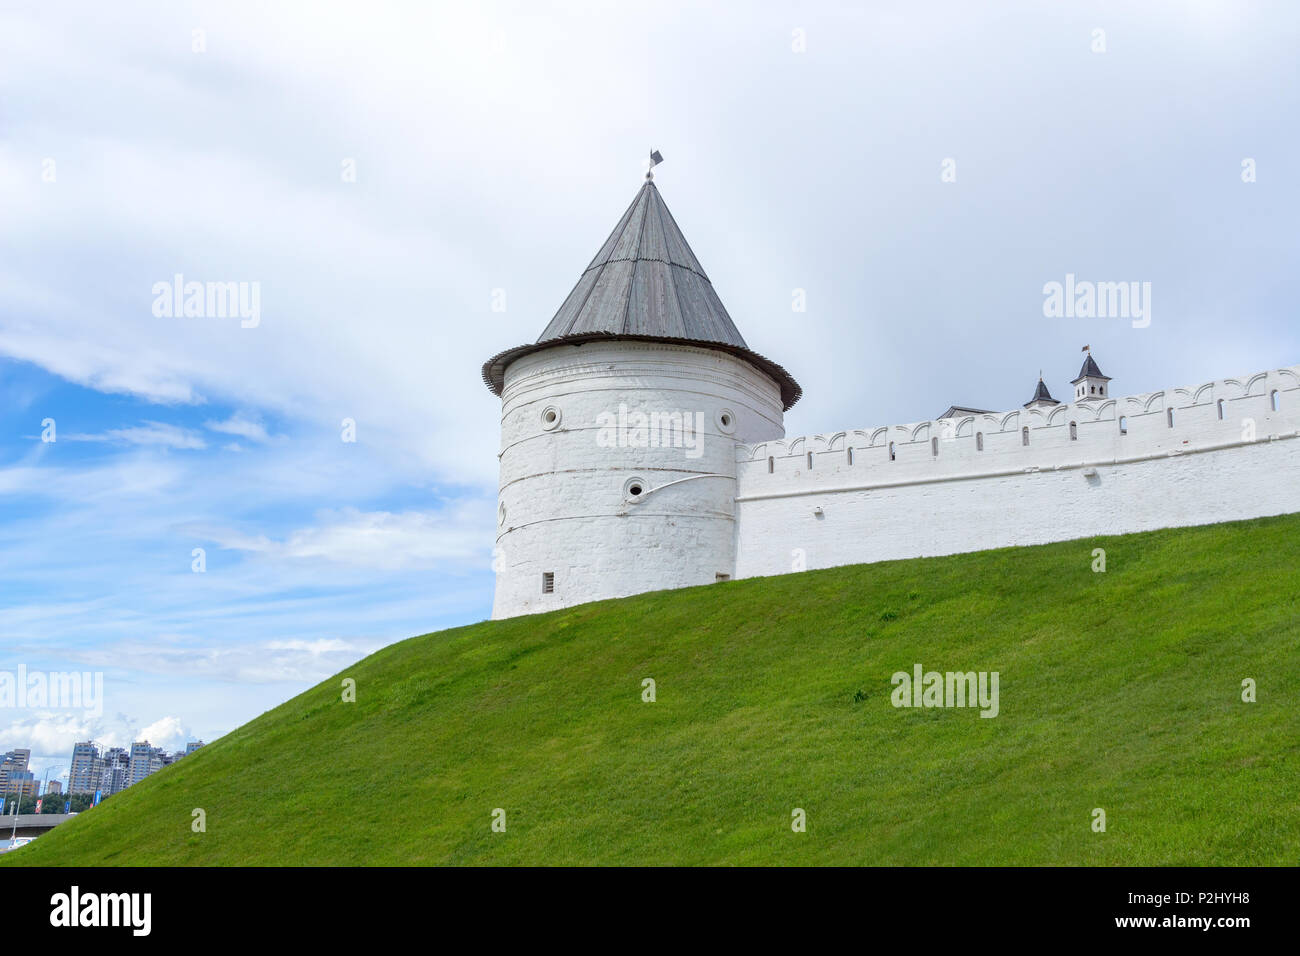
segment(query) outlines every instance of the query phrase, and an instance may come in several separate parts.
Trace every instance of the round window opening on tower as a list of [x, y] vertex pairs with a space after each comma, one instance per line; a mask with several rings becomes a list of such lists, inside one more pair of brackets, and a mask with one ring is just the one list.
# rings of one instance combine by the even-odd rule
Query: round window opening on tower
[[624, 485], [624, 495], [627, 500], [634, 501], [639, 500], [646, 490], [646, 483], [642, 478], [634, 477], [629, 479]]
[[558, 427], [561, 421], [561, 412], [559, 408], [555, 406], [546, 406], [541, 413], [541, 417], [542, 427], [546, 430], [552, 430]]
[[733, 410], [725, 408], [718, 411], [716, 418], [717, 425], [720, 431], [726, 434], [730, 434], [734, 432], [736, 424], [736, 416]]

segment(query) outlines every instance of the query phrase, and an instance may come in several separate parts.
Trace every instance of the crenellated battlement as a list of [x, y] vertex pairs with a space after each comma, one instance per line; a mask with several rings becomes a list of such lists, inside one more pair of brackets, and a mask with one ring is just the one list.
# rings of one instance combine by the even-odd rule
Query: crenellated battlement
[[1300, 431], [1300, 369], [1298, 365], [1193, 386], [1030, 409], [848, 430], [737, 446], [738, 501], [756, 498], [1010, 475], [1021, 472], [1083, 468], [1186, 454], [1297, 436]]

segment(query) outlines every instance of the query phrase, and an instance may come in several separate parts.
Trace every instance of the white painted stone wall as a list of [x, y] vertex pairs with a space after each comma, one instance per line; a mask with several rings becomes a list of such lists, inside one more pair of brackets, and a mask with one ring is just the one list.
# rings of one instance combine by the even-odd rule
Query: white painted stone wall
[[1194, 387], [1024, 411], [864, 429], [737, 446], [737, 577], [778, 574], [797, 570], [1073, 539], [1300, 511], [1300, 365], [1237, 379], [1226, 379]]
[[[502, 399], [498, 537], [494, 563], [497, 577], [493, 617], [499, 618], [647, 591], [709, 583], [734, 572], [736, 443], [769, 440], [783, 436], [782, 405], [778, 384], [743, 360], [721, 351], [685, 346], [617, 341], [558, 346], [517, 359], [506, 369]], [[639, 445], [635, 414], [703, 416], [701, 442], [670, 426], [656, 429], [659, 447]], [[625, 407], [629, 428], [620, 436], [617, 426], [601, 431], [602, 412], [616, 422]], [[542, 593], [543, 573], [554, 574], [554, 593]], [[643, 494], [630, 495], [627, 488], [635, 478]]]
[[[501, 618], [630, 594], [812, 568], [1012, 546], [1300, 512], [1300, 366], [1153, 393], [1058, 406], [784, 439], [778, 385], [741, 359], [710, 349], [617, 341], [551, 348], [512, 362], [504, 377], [495, 617]], [[637, 413], [704, 416], [698, 455], [689, 448], [689, 434], [658, 431], [659, 445], [637, 442]], [[630, 430], [601, 429], [601, 414], [618, 423], [622, 406]], [[542, 573], [554, 574], [554, 593], [543, 594]], [[643, 493], [628, 493], [634, 479]]]

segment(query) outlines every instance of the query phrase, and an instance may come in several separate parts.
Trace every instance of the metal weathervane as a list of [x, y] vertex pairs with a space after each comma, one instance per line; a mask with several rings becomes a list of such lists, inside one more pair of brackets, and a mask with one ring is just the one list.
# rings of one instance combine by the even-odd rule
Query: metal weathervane
[[649, 163], [645, 179], [649, 181], [653, 181], [653, 168], [664, 160], [660, 152], [656, 150], [652, 150], [649, 155]]

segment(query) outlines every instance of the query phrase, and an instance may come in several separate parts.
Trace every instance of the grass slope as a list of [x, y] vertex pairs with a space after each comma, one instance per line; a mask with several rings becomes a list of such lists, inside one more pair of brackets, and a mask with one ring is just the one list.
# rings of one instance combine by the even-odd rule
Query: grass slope
[[[1, 860], [8, 865], [108, 864], [1295, 864], [1300, 846], [1297, 764], [1300, 735], [1300, 515], [1232, 524], [828, 570], [664, 592], [432, 634], [390, 646]], [[890, 676], [919, 662], [927, 669], [1001, 672], [1001, 715], [982, 720], [975, 709], [895, 709]], [[341, 678], [356, 679], [357, 702], [341, 703]], [[791, 832], [791, 810], [807, 810], [807, 833]], [[1107, 572], [1091, 571], [1093, 547], [1107, 549]], [[1258, 703], [1242, 703], [1241, 682], [1256, 679]], [[657, 702], [641, 702], [641, 680], [657, 681]], [[191, 832], [192, 809], [206, 810], [207, 832]], [[491, 813], [506, 809], [506, 833], [491, 832]], [[1106, 833], [1090, 829], [1095, 807], [1107, 811]]]

